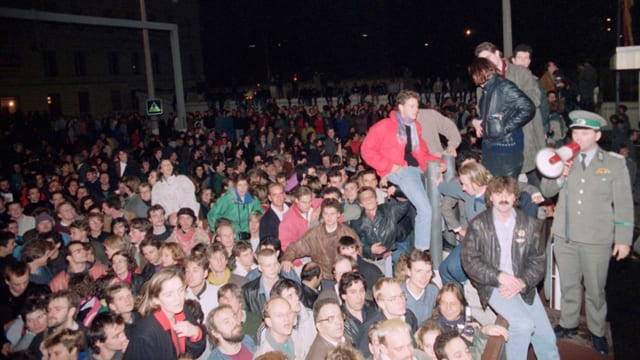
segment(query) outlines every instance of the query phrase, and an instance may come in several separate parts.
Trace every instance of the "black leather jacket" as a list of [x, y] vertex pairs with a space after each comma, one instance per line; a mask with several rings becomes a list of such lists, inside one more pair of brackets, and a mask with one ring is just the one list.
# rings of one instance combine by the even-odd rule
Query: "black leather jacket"
[[[488, 209], [477, 215], [470, 223], [461, 249], [461, 262], [466, 273], [478, 291], [482, 307], [486, 308], [493, 289], [499, 287], [498, 276], [500, 272], [499, 268], [500, 262], [500, 245], [493, 222], [494, 218], [492, 209]], [[526, 286], [520, 294], [527, 304], [532, 304], [537, 290], [536, 287], [544, 277], [546, 260], [545, 247], [541, 239], [541, 222], [516, 208], [516, 219], [511, 250], [513, 271], [513, 275], [522, 280]]]
[[245, 302], [245, 306], [246, 310], [262, 316], [262, 311], [267, 300], [266, 295], [260, 292], [261, 282], [261, 277], [260, 277], [248, 282], [242, 286], [242, 289]]
[[382, 254], [376, 255], [371, 253], [371, 246], [376, 243], [379, 242], [389, 250], [394, 250], [396, 247], [396, 240], [400, 231], [402, 230], [398, 224], [410, 208], [410, 202], [406, 201], [398, 201], [379, 205], [373, 222], [368, 218], [363, 210], [360, 217], [350, 222], [350, 227], [359, 235], [362, 245], [363, 253], [363, 257], [367, 259], [376, 260], [382, 256]]
[[344, 302], [341, 307], [342, 311], [345, 316], [344, 327], [344, 336], [352, 345], [356, 346], [358, 344], [356, 342], [362, 330], [364, 323], [366, 323], [370, 315], [377, 311], [372, 301], [366, 300], [363, 309], [363, 321], [362, 322], [351, 314], [348, 310]]
[[503, 143], [506, 144], [520, 141], [520, 146], [523, 146], [523, 136], [521, 131], [517, 132], [534, 117], [536, 111], [536, 107], [526, 94], [519, 89], [516, 84], [496, 74], [484, 85], [479, 103], [479, 109], [482, 121], [483, 141], [492, 146], [498, 146]]

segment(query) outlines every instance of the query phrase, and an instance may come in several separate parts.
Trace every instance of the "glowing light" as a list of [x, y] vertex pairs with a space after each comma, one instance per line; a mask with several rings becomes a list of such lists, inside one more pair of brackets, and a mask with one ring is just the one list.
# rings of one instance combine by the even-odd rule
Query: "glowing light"
[[8, 105], [11, 109], [12, 108], [15, 106], [15, 102], [12, 100], [11, 99], [8, 103]]
[[361, 37], [366, 38], [368, 37], [368, 34], [367, 33], [363, 33], [362, 35], [361, 33]]
[[470, 36], [472, 32], [471, 29], [467, 29], [466, 28], [465, 33], [466, 36]]
[[52, 100], [51, 96], [47, 96], [47, 104], [50, 105], [52, 104]]

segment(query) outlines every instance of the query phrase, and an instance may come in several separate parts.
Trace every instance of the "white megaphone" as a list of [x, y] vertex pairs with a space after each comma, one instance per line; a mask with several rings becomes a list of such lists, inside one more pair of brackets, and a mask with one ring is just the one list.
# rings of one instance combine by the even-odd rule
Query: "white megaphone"
[[536, 165], [538, 169], [545, 177], [552, 178], [557, 178], [563, 173], [564, 163], [574, 158], [580, 151], [580, 145], [572, 141], [559, 148], [544, 148], [539, 151], [536, 156]]

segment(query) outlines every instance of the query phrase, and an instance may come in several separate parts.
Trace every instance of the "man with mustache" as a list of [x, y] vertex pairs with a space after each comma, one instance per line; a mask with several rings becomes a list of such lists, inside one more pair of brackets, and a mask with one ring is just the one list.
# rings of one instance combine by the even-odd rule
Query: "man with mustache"
[[540, 235], [541, 224], [538, 220], [515, 208], [519, 192], [517, 181], [511, 177], [499, 176], [490, 180], [487, 186], [486, 195], [487, 210], [477, 215], [469, 224], [461, 253], [462, 266], [478, 291], [481, 304], [485, 308], [489, 305], [509, 322], [509, 340], [506, 344], [506, 354], [508, 359], [523, 359], [527, 357], [528, 347], [531, 342], [537, 357], [541, 359], [559, 359], [559, 355], [555, 335], [537, 292], [537, 286], [544, 276], [545, 266], [545, 248]]

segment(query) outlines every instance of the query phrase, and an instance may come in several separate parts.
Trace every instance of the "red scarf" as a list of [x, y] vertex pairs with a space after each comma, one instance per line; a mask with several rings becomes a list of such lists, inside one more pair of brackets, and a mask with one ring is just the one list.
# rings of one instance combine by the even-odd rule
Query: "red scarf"
[[[178, 337], [173, 329], [170, 321], [166, 315], [162, 310], [157, 310], [153, 315], [155, 318], [165, 331], [169, 331], [177, 357], [186, 352], [186, 337]], [[184, 311], [179, 313], [175, 314], [175, 322], [185, 321], [186, 317]]]

